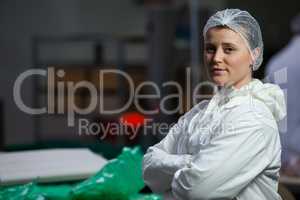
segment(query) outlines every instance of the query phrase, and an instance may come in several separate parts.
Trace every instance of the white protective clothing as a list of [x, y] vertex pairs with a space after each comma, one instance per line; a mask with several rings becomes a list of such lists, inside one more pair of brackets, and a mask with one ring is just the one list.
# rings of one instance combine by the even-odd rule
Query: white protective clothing
[[179, 120], [170, 130], [166, 137], [159, 143], [149, 148], [143, 159], [143, 175], [145, 183], [156, 193], [162, 194], [165, 199], [192, 200], [210, 200], [214, 199], [223, 200], [231, 199], [246, 200], [274, 200], [281, 199], [277, 192], [280, 164], [280, 155], [281, 151], [280, 140], [276, 121], [284, 117], [286, 113], [283, 93], [278, 86], [271, 84], [264, 84], [254, 78], [251, 82], [239, 89], [229, 88], [219, 90], [210, 101], [204, 101], [195, 106], [183, 116]]

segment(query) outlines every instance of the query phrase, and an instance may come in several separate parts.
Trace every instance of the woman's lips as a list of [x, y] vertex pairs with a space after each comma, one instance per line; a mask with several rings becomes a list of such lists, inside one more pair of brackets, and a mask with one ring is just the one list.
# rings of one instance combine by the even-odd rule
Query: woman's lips
[[221, 75], [222, 75], [228, 70], [225, 69], [216, 68], [212, 69], [212, 74], [216, 76]]

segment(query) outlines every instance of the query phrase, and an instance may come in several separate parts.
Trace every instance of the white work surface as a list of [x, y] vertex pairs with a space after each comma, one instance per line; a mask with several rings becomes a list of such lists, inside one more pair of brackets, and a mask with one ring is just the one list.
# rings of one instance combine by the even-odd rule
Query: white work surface
[[92, 152], [88, 149], [79, 148], [81, 149], [61, 149], [39, 150], [22, 151], [18, 152], [0, 153], [0, 185], [10, 185], [24, 183], [32, 181], [41, 182], [48, 182], [71, 181], [85, 179], [96, 173], [98, 171], [107, 163], [107, 160], [99, 155]]

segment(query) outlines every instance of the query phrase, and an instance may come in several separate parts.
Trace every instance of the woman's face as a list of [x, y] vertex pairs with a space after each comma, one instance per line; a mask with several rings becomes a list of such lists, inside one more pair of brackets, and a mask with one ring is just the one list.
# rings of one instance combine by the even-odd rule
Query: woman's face
[[204, 43], [204, 58], [205, 64], [208, 68], [211, 77], [214, 83], [220, 86], [234, 86], [235, 88], [239, 88], [244, 85], [251, 81], [252, 74], [250, 66], [252, 62], [251, 56], [247, 47], [244, 41], [239, 34], [228, 28], [222, 27], [214, 27], [207, 31]]

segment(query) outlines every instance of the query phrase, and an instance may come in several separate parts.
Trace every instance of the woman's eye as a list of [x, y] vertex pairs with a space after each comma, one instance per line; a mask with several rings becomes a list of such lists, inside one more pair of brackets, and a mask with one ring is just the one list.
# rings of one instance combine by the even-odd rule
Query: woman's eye
[[232, 48], [225, 48], [224, 51], [226, 53], [230, 53], [234, 51], [234, 49]]
[[211, 47], [206, 47], [205, 51], [208, 53], [214, 53], [215, 51], [215, 49]]

